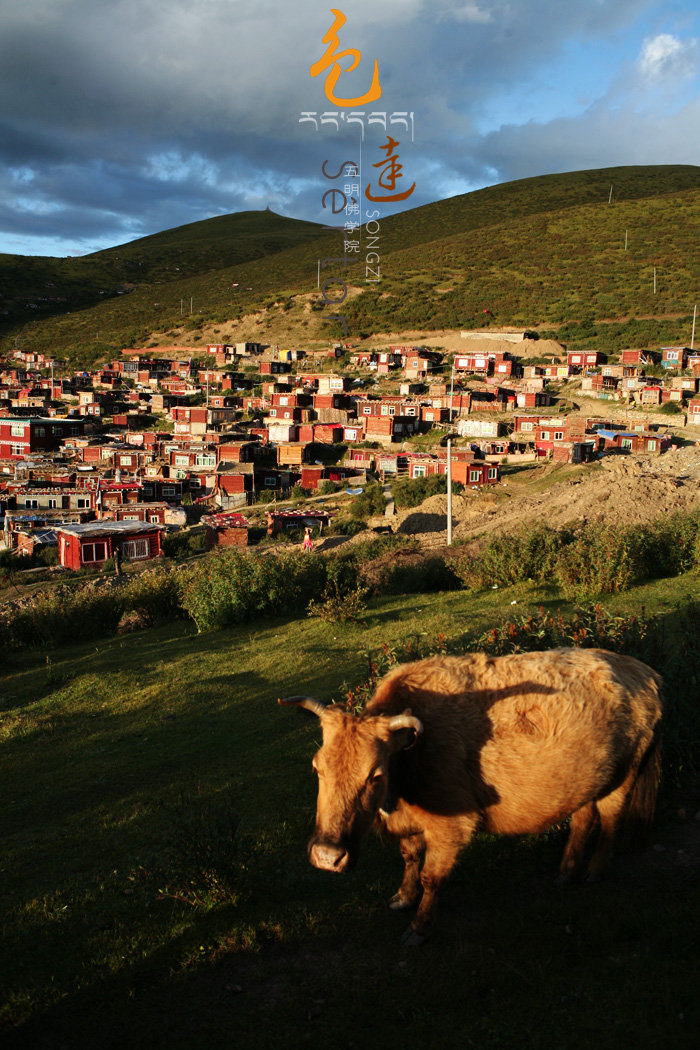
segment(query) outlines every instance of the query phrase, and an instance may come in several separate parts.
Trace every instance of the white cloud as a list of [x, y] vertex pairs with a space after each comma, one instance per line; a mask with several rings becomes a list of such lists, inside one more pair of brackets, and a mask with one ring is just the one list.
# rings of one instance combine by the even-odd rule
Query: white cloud
[[638, 61], [638, 68], [645, 79], [654, 82], [688, 79], [698, 73], [698, 41], [693, 38], [684, 41], [667, 33], [662, 33], [644, 40]]
[[468, 2], [450, 11], [450, 15], [457, 21], [475, 23], [490, 23], [493, 19], [492, 11], [483, 9], [476, 2]]

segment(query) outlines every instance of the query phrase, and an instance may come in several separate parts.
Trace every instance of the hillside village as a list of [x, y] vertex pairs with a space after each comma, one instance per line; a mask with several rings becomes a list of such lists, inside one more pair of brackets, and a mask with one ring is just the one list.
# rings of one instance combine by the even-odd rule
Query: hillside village
[[[664, 454], [681, 432], [692, 442], [700, 424], [700, 352], [681, 346], [623, 350], [615, 359], [597, 351], [571, 351], [548, 340], [539, 358], [536, 331], [462, 332], [464, 351], [405, 344], [369, 349], [343, 344], [305, 351], [251, 342], [209, 345], [193, 359], [191, 346], [128, 350], [102, 368], [65, 374], [62, 363], [45, 354], [15, 350], [0, 369], [0, 503], [3, 547], [20, 557], [53, 548], [63, 569], [99, 568], [111, 558], [146, 561], [163, 554], [163, 534], [203, 520], [207, 528], [207, 547], [249, 544], [249, 523], [243, 512], [253, 504], [267, 504], [267, 533], [329, 524], [329, 515], [311, 503], [276, 509], [276, 501], [349, 487], [355, 495], [369, 479], [424, 478], [448, 472], [447, 435], [452, 435], [450, 461], [452, 483], [470, 490], [499, 485], [503, 463], [540, 462], [583, 464], [618, 453]], [[602, 401], [599, 413], [578, 411], [577, 398]]]

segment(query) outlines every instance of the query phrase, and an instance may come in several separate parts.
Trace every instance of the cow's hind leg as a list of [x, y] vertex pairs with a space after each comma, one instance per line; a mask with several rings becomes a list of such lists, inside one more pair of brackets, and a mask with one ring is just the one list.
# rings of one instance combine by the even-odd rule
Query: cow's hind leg
[[422, 834], [417, 834], [404, 837], [400, 840], [399, 847], [405, 866], [402, 882], [398, 891], [390, 900], [389, 907], [395, 910], [408, 909], [418, 904], [422, 890], [420, 878], [420, 862], [422, 853], [425, 847], [425, 842]]
[[586, 877], [586, 881], [595, 881], [599, 878], [609, 859], [612, 849], [616, 833], [623, 821], [627, 810], [630, 791], [636, 776], [636, 768], [627, 778], [621, 786], [603, 798], [598, 800], [596, 805], [600, 818], [600, 830], [595, 850], [589, 862]]
[[596, 803], [591, 802], [577, 810], [571, 817], [569, 836], [561, 862], [558, 879], [559, 883], [567, 883], [578, 877], [582, 869], [587, 842], [599, 819]]

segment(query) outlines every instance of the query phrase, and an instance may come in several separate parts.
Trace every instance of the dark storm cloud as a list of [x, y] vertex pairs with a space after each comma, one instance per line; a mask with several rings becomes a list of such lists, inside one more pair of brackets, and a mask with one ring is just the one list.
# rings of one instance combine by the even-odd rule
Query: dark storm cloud
[[[236, 0], [116, 0], [108, 5], [89, 0], [35, 0], [22, 6], [0, 0], [0, 228], [11, 233], [13, 246], [22, 235], [60, 238], [78, 247], [112, 243], [215, 214], [267, 205], [283, 213], [322, 220], [317, 172], [324, 153], [343, 144], [299, 125], [300, 111], [329, 109], [321, 77], [312, 80], [308, 67], [324, 53], [321, 38], [332, 22], [330, 7], [306, 0], [290, 5]], [[619, 162], [624, 145], [634, 150], [634, 162], [650, 162], [657, 133], [673, 154], [664, 159], [689, 159], [694, 93], [674, 108], [672, 136], [649, 92], [663, 85], [666, 101], [682, 78], [687, 90], [697, 72], [697, 48], [689, 30], [680, 34], [682, 4], [674, 25], [661, 24], [660, 6], [637, 65], [629, 55], [625, 81], [636, 80], [643, 109], [619, 87], [595, 90], [588, 110], [538, 120], [537, 101], [526, 119], [509, 120], [507, 99], [526, 94], [570, 41], [612, 41], [636, 20], [657, 10], [656, 0], [581, 0], [568, 6], [559, 0], [436, 0], [357, 0], [342, 7], [348, 22], [341, 32], [341, 47], [358, 47], [364, 56], [357, 71], [343, 75], [344, 89], [361, 94], [368, 85], [373, 59], [379, 59], [383, 87], [382, 108], [415, 111], [418, 136], [409, 157], [417, 188], [410, 205], [521, 174]], [[619, 131], [628, 124], [643, 133], [639, 142]], [[491, 110], [503, 115], [479, 132]], [[684, 157], [673, 156], [674, 145], [683, 146]]]

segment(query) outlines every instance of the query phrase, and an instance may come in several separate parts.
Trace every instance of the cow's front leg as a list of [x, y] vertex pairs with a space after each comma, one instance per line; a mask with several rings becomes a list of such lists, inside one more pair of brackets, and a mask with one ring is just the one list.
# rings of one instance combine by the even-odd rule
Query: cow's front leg
[[410, 946], [422, 944], [434, 930], [438, 892], [441, 885], [453, 869], [461, 850], [469, 841], [478, 823], [478, 817], [466, 817], [457, 820], [453, 819], [438, 820], [430, 829], [426, 828], [424, 834], [426, 846], [424, 863], [420, 876], [423, 892], [415, 918], [403, 935], [403, 943]]
[[401, 838], [399, 848], [405, 864], [402, 882], [397, 893], [390, 899], [389, 907], [394, 910], [403, 910], [417, 905], [422, 892], [420, 876], [420, 859], [425, 846], [425, 842], [422, 834], [415, 834]]

